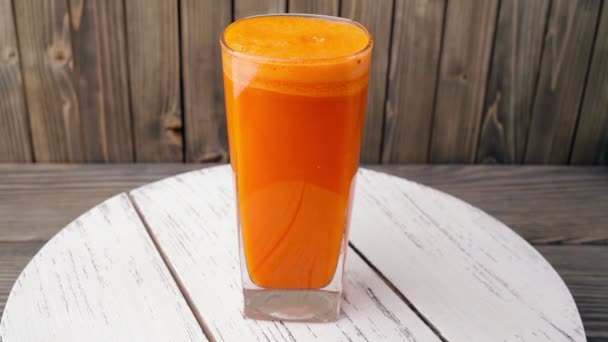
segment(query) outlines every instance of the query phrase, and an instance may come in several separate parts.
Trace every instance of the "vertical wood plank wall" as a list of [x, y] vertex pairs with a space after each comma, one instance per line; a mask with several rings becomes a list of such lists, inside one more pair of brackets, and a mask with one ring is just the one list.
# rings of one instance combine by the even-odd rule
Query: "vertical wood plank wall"
[[570, 148], [577, 122], [591, 56], [600, 8], [600, 2], [596, 0], [554, 0], [551, 7], [545, 39], [539, 77], [528, 136], [525, 161], [529, 163], [565, 163], [569, 161]]
[[501, 1], [497, 21], [493, 53], [481, 121], [477, 162], [522, 163], [524, 156], [530, 119], [541, 55], [549, 5], [549, 0], [528, 1], [524, 0], [513, 0], [509, 1]]
[[77, 77], [77, 86], [82, 124], [85, 159], [90, 162], [134, 162], [134, 147], [131, 122], [129, 88], [128, 84], [127, 51], [124, 8], [122, 0], [95, 1], [79, 0], [70, 0], [70, 19], [72, 30], [72, 45], [74, 66]]
[[0, 0], [0, 162], [200, 162], [229, 160], [218, 35], [233, 20], [266, 13], [313, 13], [346, 17], [362, 22], [373, 33], [375, 42], [362, 155], [363, 163], [476, 163], [608, 165], [608, 0], [234, 0], [230, 1], [192, 0]]
[[11, 0], [0, 0], [0, 161], [32, 162], [32, 154], [29, 134], [27, 110], [23, 90], [23, 83], [15, 27], [13, 17], [13, 12]]
[[[81, 120], [74, 67], [68, 0], [50, 0], [41, 2], [36, 0], [13, 1], [20, 61], [22, 71], [25, 100], [28, 111], [34, 159], [41, 162], [81, 162], [85, 161]], [[1, 113], [2, 117], [11, 113]], [[0, 51], [5, 49], [1, 46]]]
[[480, 120], [492, 47], [498, 0], [462, 0], [460, 1], [448, 1], [446, 6], [444, 30], [437, 82], [437, 88], [429, 157], [431, 162], [448, 163], [469, 163], [475, 160]]
[[132, 120], [136, 161], [149, 162], [163, 161], [174, 162], [183, 160], [183, 128], [180, 73], [179, 4], [178, 0], [126, 0], [126, 25]]

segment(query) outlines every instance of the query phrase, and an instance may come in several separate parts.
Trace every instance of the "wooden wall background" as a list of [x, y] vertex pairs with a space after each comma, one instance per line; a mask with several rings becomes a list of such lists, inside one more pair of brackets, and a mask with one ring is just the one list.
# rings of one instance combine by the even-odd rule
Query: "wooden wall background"
[[251, 15], [274, 12], [306, 12], [345, 16], [362, 22], [374, 33], [376, 41], [362, 160], [368, 163], [488, 163], [608, 164], [608, 0], [126, 0], [0, 0], [0, 162], [198, 162], [227, 160], [228, 154], [218, 36], [232, 20]]

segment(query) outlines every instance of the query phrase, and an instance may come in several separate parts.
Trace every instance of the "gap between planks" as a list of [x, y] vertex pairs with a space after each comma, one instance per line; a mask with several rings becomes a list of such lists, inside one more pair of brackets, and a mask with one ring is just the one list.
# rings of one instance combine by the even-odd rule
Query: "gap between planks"
[[351, 249], [363, 260], [365, 264], [367, 264], [392, 291], [413, 311], [416, 315], [441, 341], [445, 342], [449, 342], [441, 333], [436, 326], [425, 317], [411, 301], [407, 299], [403, 293], [398, 289], [394, 285], [389, 279], [376, 268], [366, 256], [349, 241], [348, 244]]
[[179, 290], [186, 302], [190, 310], [193, 314], [203, 333], [210, 342], [216, 342], [215, 338], [212, 334], [200, 312], [194, 304], [190, 295], [165, 253], [161, 247], [146, 219], [143, 215], [136, 201], [132, 197], [130, 192], [126, 193], [128, 201], [131, 203], [138, 217], [152, 241], [162, 260], [176, 284]]
[[[194, 303], [190, 294], [184, 285], [165, 252], [164, 252], [153, 231], [140, 209], [138, 204], [132, 196], [130, 191], [126, 193], [129, 201], [133, 207], [139, 219], [145, 228], [147, 233], [150, 237], [163, 262], [169, 271], [179, 290], [189, 307], [202, 331], [210, 342], [215, 342], [217, 341], [205, 321], [202, 314]], [[359, 250], [349, 241], [348, 245], [373, 271], [415, 314], [442, 342], [449, 342], [431, 322], [406, 298], [404, 294], [395, 287]]]

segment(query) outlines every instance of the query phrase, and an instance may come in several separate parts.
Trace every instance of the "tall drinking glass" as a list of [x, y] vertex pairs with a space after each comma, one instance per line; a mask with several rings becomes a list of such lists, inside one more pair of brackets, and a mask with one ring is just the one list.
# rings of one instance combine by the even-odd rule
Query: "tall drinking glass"
[[237, 192], [242, 281], [245, 303], [244, 313], [249, 318], [303, 321], [332, 321], [338, 318], [351, 206], [359, 160], [371, 59], [372, 37], [362, 25], [347, 19], [316, 15], [290, 14], [258, 16], [238, 20], [226, 28], [221, 39], [226, 104], [231, 163], [235, 178]]

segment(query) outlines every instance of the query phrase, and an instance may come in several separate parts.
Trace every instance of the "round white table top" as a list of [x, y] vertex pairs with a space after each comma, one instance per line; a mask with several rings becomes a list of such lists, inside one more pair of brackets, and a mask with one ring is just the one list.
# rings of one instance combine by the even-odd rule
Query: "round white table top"
[[350, 248], [347, 259], [341, 317], [337, 323], [313, 324], [253, 321], [243, 317], [237, 242], [234, 189], [231, 171], [228, 166], [220, 166], [175, 176], [111, 198], [77, 218], [45, 245], [22, 272], [10, 294], [0, 326], [0, 342], [58, 341], [451, 341], [585, 341], [584, 329], [574, 301], [566, 286], [547, 261], [531, 246], [502, 223], [466, 203], [446, 194], [407, 180], [363, 169], [359, 172], [351, 225]]

